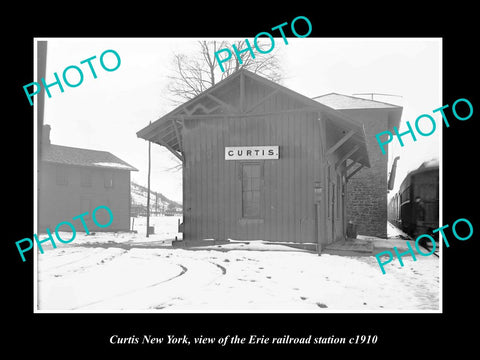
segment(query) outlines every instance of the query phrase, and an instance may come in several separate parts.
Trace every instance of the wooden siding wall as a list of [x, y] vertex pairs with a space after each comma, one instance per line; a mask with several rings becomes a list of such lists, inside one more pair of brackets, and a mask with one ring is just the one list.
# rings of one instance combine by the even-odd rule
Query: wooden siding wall
[[[205, 239], [258, 239], [272, 241], [287, 241], [316, 243], [315, 226], [314, 181], [320, 181], [325, 185], [325, 179], [323, 155], [325, 147], [322, 143], [325, 139], [322, 121], [318, 120], [318, 112], [291, 112], [279, 115], [266, 115], [255, 117], [231, 117], [185, 120], [183, 130], [184, 158], [184, 240]], [[224, 146], [256, 146], [277, 144], [280, 148], [280, 160], [261, 160], [256, 162], [263, 164], [263, 197], [261, 203], [261, 220], [242, 219], [241, 166], [242, 161], [227, 161], [224, 157]], [[254, 110], [259, 113], [266, 113], [303, 107], [295, 100], [282, 94], [278, 93]], [[254, 86], [246, 80], [245, 108], [249, 108], [269, 93], [269, 89]], [[321, 242], [332, 242], [330, 225], [323, 219], [320, 225], [328, 236]], [[335, 223], [335, 238], [342, 234], [342, 220]], [[331, 180], [336, 184], [338, 176], [334, 175]], [[324, 214], [327, 206], [323, 200]], [[332, 174], [336, 174], [333, 166]], [[234, 103], [236, 98], [229, 102]]]

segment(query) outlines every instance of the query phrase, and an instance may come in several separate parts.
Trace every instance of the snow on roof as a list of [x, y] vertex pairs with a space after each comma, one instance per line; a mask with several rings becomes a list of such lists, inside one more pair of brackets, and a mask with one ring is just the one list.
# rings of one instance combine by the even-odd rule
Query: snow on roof
[[424, 162], [416, 169], [411, 172], [412, 174], [416, 172], [424, 171], [430, 169], [438, 169], [439, 167], [439, 160], [435, 158]]
[[42, 161], [60, 164], [94, 167], [112, 168], [133, 171], [138, 171], [137, 169], [109, 152], [105, 151], [94, 150], [49, 144], [42, 148]]
[[344, 95], [336, 93], [331, 93], [316, 97], [312, 99], [336, 110], [353, 109], [370, 109], [381, 108], [394, 109], [399, 108], [399, 106], [377, 101], [360, 98], [352, 96]]
[[121, 169], [126, 169], [130, 170], [132, 166], [128, 165], [119, 163], [107, 162], [97, 162], [92, 165], [98, 166], [109, 167], [111, 167]]
[[424, 162], [423, 162], [421, 166], [419, 167], [427, 168], [431, 168], [438, 167], [439, 165], [439, 160], [435, 158]]

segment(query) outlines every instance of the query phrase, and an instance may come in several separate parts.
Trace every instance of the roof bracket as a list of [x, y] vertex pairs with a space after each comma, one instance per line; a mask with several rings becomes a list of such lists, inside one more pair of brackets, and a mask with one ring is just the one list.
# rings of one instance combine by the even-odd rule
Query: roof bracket
[[355, 134], [355, 130], [352, 129], [335, 144], [328, 149], [326, 155], [327, 156], [331, 155]]
[[359, 150], [359, 146], [357, 145], [355, 145], [352, 149], [345, 154], [340, 160], [336, 162], [335, 169], [336, 169], [345, 161], [352, 156], [355, 152]]
[[166, 148], [174, 155], [183, 163], [184, 160], [183, 155], [180, 154], [176, 151], [170, 146], [165, 142], [161, 140], [157, 140], [153, 142], [155, 142], [160, 145], [165, 147]]
[[360, 166], [357, 167], [354, 171], [347, 175], [346, 180], [348, 181], [350, 178], [364, 167], [361, 163]]
[[171, 121], [172, 121], [176, 136], [180, 151], [181, 152], [183, 152], [182, 140], [179, 128], [178, 129], [178, 125], [175, 119], [173, 117]]

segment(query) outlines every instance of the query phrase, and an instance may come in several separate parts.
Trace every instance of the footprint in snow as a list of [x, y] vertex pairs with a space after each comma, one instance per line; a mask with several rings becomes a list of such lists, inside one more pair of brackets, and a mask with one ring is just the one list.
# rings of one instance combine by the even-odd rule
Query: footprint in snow
[[328, 306], [322, 303], [318, 303], [317, 301], [316, 305], [321, 308], [327, 308]]

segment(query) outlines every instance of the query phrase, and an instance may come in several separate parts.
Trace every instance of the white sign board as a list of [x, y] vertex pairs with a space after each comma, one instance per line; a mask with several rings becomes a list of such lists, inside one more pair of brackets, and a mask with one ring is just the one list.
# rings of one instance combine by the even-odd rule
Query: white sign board
[[225, 160], [256, 160], [275, 159], [279, 159], [279, 146], [240, 146], [238, 147], [225, 147]]

